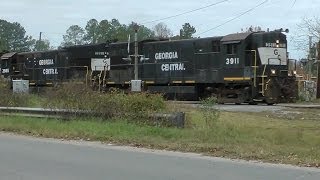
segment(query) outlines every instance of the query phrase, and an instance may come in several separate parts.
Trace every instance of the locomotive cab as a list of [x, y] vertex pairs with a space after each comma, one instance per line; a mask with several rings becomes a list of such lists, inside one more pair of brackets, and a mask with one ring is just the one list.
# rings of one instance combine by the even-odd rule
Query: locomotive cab
[[221, 62], [223, 82], [223, 86], [219, 89], [218, 93], [220, 98], [217, 100], [221, 103], [235, 103], [239, 104], [245, 102], [252, 102], [252, 95], [253, 91], [251, 87], [253, 78], [252, 73], [253, 73], [252, 68], [253, 64], [251, 63], [250, 54], [248, 57], [248, 52], [251, 53], [251, 51], [247, 51], [247, 40], [252, 33], [239, 33], [235, 34], [232, 34], [225, 36], [221, 39]]
[[2, 77], [10, 79], [12, 75], [13, 77], [15, 73], [13, 72], [17, 71], [17, 66], [16, 53], [14, 52], [10, 52], [12, 53], [6, 53], [1, 56], [1, 64], [0, 62], [1, 68], [0, 66], [1, 71], [1, 73], [0, 71]]
[[263, 102], [270, 104], [281, 102], [282, 99], [295, 99], [295, 78], [288, 75], [287, 41], [286, 39], [286, 35], [278, 31], [273, 31], [271, 32], [253, 32], [232, 34], [225, 36], [221, 41], [222, 57], [222, 63], [224, 79], [224, 86], [220, 89], [221, 103], [234, 102], [238, 103], [247, 102], [254, 104], [258, 102]]
[[249, 59], [253, 68], [253, 97], [254, 97], [267, 103], [268, 104], [272, 104], [276, 103], [281, 102], [282, 99], [295, 99], [295, 79], [293, 76], [289, 76], [288, 68], [287, 45], [286, 35], [279, 31], [274, 31], [272, 32], [263, 32], [253, 33], [249, 40], [248, 47], [251, 53], [251, 55], [254, 59]]

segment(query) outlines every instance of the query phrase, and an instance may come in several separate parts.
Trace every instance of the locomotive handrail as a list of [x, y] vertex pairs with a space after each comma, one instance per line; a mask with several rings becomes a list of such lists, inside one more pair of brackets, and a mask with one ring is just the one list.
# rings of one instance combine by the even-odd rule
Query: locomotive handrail
[[254, 87], [257, 87], [257, 67], [258, 69], [257, 64], [257, 51], [255, 50], [245, 50], [249, 52], [254, 52], [254, 67], [253, 65], [254, 71]]
[[98, 76], [99, 78], [98, 91], [102, 90], [101, 89], [101, 86], [100, 88], [101, 84], [101, 78], [103, 71], [104, 70], [101, 70]]
[[105, 66], [104, 67], [104, 74], [103, 83], [103, 87], [107, 86], [106, 85], [105, 82], [106, 84], [106, 77], [108, 66], [109, 65]]
[[281, 59], [277, 58], [268, 58], [268, 65], [270, 65], [270, 60], [274, 59], [275, 60], [279, 60], [280, 64], [279, 62], [279, 65], [283, 65], [281, 63]]
[[265, 96], [265, 89], [266, 91], [265, 86], [265, 82], [263, 81], [265, 81], [264, 77], [265, 79], [265, 74], [267, 65], [265, 65], [264, 68], [262, 76], [262, 89], [261, 87], [262, 91], [262, 95]]

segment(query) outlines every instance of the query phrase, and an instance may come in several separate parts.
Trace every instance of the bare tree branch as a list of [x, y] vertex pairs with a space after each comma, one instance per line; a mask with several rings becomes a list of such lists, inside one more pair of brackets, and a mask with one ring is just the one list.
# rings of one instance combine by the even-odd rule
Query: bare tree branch
[[312, 16], [314, 17], [303, 17], [301, 21], [301, 23], [297, 24], [298, 34], [295, 34], [293, 38], [292, 37], [292, 42], [294, 42], [295, 51], [296, 50], [302, 50], [306, 52], [307, 54], [309, 51], [309, 36], [312, 36], [313, 38], [313, 43], [316, 42], [318, 42], [320, 38], [320, 17], [316, 16]]

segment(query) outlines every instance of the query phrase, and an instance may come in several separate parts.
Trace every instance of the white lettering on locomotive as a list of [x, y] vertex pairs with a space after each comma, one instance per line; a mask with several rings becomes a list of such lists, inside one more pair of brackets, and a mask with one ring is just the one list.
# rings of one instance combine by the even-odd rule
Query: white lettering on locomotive
[[95, 52], [95, 55], [98, 56], [103, 56], [107, 54], [106, 52]]
[[54, 65], [54, 60], [52, 59], [42, 59], [44, 60], [39, 60], [39, 65], [41, 66], [50, 65]]
[[236, 65], [240, 64], [240, 58], [227, 58], [226, 61], [226, 65]]
[[3, 69], [0, 71], [4, 74], [11, 72], [8, 70], [10, 69]]
[[162, 53], [156, 53], [155, 55], [155, 59], [158, 60], [165, 60], [178, 59], [178, 53], [176, 52], [164, 52]]
[[162, 64], [161, 66], [161, 70], [165, 72], [172, 71], [182, 71], [186, 70], [184, 66], [184, 63], [178, 63], [174, 64]]
[[286, 44], [284, 43], [266, 43], [265, 47], [279, 48], [286, 48]]
[[58, 70], [56, 69], [43, 69], [43, 74], [46, 75], [57, 75], [58, 74]]

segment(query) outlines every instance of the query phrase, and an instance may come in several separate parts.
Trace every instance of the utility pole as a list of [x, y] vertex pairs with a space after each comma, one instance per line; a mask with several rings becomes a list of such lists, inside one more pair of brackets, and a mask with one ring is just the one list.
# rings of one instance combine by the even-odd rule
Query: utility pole
[[40, 43], [42, 40], [42, 33], [44, 32], [40, 32], [39, 39]]
[[307, 79], [311, 81], [312, 79], [311, 80], [312, 74], [312, 36], [309, 36], [309, 51], [308, 66], [308, 73], [309, 79]]
[[95, 44], [96, 43], [95, 40], [95, 30], [93, 30], [93, 32], [92, 43], [90, 44]]
[[317, 62], [316, 60], [317, 63], [317, 94], [316, 98], [319, 99], [320, 97], [320, 40], [317, 44], [316, 49], [317, 47], [316, 53]]
[[138, 49], [138, 32], [139, 26], [137, 25], [134, 26], [135, 34], [135, 53], [134, 58], [135, 56], [134, 69], [134, 80], [138, 80], [138, 56], [139, 58]]
[[129, 54], [130, 52], [130, 36], [129, 34], [128, 47], [128, 53], [129, 55], [128, 58], [122, 58], [123, 60], [132, 62], [132, 57], [134, 56], [134, 78], [135, 79], [131, 80], [131, 91], [134, 92], [141, 92], [142, 90], [142, 80], [139, 80], [138, 62], [139, 58], [139, 57], [143, 58], [143, 55], [139, 55], [138, 48], [138, 31], [139, 27], [136, 23], [136, 25], [134, 25], [135, 36], [134, 43], [134, 51], [135, 49], [134, 55], [131, 55]]

